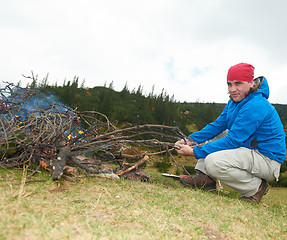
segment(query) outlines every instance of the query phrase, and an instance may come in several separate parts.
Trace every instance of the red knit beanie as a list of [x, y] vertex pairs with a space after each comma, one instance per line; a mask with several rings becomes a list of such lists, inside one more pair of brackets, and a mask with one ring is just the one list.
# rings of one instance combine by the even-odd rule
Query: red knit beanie
[[252, 65], [245, 63], [239, 63], [229, 68], [227, 76], [227, 81], [233, 81], [235, 80], [248, 82], [252, 82], [254, 78], [254, 68]]

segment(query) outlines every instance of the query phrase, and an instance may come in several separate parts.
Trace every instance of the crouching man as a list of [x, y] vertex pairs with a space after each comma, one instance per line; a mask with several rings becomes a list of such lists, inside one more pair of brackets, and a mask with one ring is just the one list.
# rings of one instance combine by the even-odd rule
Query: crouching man
[[[244, 63], [240, 63], [233, 66], [228, 70], [227, 79], [227, 85], [230, 98], [223, 111], [215, 121], [209, 124], [200, 131], [189, 135], [190, 140], [184, 139], [176, 142], [177, 149], [178, 154], [186, 156], [195, 156], [198, 160], [195, 168], [198, 173], [196, 177], [182, 177], [181, 182], [185, 185], [206, 190], [216, 190], [216, 179], [242, 194], [241, 199], [245, 201], [259, 203], [264, 195], [268, 192], [269, 188], [268, 181], [278, 180], [281, 165], [284, 161], [286, 154], [285, 132], [278, 113], [268, 100], [269, 94], [269, 88], [266, 78], [262, 77], [254, 78], [254, 66]], [[213, 142], [209, 142], [201, 146], [197, 146], [193, 147], [192, 142], [203, 143], [213, 138], [227, 129], [228, 132], [226, 136]]]

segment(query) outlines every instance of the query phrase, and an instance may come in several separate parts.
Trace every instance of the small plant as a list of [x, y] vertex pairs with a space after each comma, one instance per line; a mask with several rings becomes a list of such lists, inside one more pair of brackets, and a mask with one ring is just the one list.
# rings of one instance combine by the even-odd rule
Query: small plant
[[169, 162], [162, 161], [160, 162], [156, 162], [155, 161], [154, 166], [158, 171], [163, 173], [168, 171], [168, 169], [173, 165]]
[[270, 182], [270, 185], [276, 187], [287, 187], [287, 176], [280, 175], [279, 180], [277, 183], [275, 180]]
[[192, 175], [196, 174], [196, 171], [194, 166], [184, 166], [187, 171]]

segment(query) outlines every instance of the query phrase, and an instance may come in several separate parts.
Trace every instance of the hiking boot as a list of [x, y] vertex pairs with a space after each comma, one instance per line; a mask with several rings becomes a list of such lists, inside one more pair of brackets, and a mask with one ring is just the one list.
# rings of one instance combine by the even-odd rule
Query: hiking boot
[[257, 203], [259, 204], [263, 196], [266, 195], [269, 190], [269, 185], [266, 180], [262, 179], [262, 181], [257, 193], [250, 197], [243, 196], [239, 198], [244, 201]]
[[186, 186], [187, 186], [191, 187], [195, 189], [198, 188], [204, 190], [215, 191], [216, 189], [216, 181], [211, 178], [205, 174], [199, 171], [197, 175], [195, 177], [185, 176], [181, 176], [180, 181], [180, 182]]

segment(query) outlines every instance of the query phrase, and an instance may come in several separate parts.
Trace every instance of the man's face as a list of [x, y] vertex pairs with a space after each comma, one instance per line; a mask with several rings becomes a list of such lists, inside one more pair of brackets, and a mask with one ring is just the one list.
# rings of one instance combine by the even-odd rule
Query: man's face
[[248, 94], [251, 87], [252, 89], [253, 85], [253, 82], [248, 82], [235, 80], [233, 81], [228, 81], [227, 83], [228, 87], [228, 91], [232, 100], [235, 102], [239, 102], [243, 100]]

